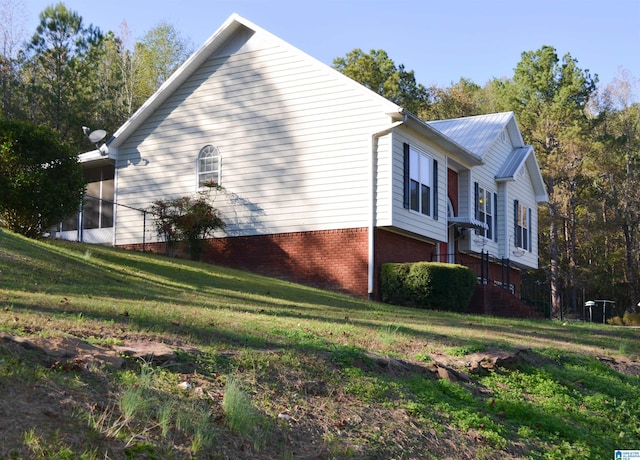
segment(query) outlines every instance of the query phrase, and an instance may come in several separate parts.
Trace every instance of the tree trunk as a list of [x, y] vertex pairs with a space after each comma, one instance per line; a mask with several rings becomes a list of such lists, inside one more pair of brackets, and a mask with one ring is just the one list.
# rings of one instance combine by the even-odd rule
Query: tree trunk
[[551, 308], [551, 318], [560, 318], [562, 307], [561, 298], [559, 261], [558, 238], [558, 233], [556, 217], [557, 213], [554, 205], [550, 203], [550, 224], [549, 247], [550, 269]]
[[630, 287], [630, 304], [626, 309], [632, 313], [636, 313], [638, 309], [638, 270], [637, 270], [634, 258], [632, 230], [626, 221], [622, 225], [625, 243], [625, 260], [628, 276]]

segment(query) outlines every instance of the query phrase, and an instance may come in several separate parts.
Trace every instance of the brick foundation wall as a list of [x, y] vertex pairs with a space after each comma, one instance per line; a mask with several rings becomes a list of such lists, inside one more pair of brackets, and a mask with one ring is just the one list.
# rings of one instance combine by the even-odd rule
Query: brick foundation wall
[[[201, 261], [276, 277], [313, 286], [347, 293], [365, 298], [368, 293], [368, 228], [354, 228], [333, 230], [210, 239], [204, 251]], [[375, 229], [375, 264], [374, 297], [379, 300], [379, 287], [381, 266], [385, 263], [430, 261], [437, 247], [433, 244], [382, 229]], [[520, 270], [510, 269], [510, 283], [516, 287], [516, 295], [519, 295], [520, 281]], [[456, 260], [479, 271], [478, 258], [459, 254], [463, 259]], [[144, 249], [149, 252], [165, 253], [164, 243], [147, 243]], [[501, 279], [500, 265], [490, 264], [490, 279]], [[129, 249], [142, 250], [142, 244], [123, 246]], [[187, 258], [187, 254], [180, 250], [175, 256]]]
[[413, 262], [430, 261], [432, 256], [436, 251], [436, 245], [382, 229], [376, 229], [375, 238], [375, 276], [374, 291], [378, 300], [380, 291], [379, 289], [381, 266], [386, 263], [396, 263]]
[[[367, 228], [345, 229], [237, 237], [218, 238], [209, 240], [202, 257], [203, 262], [240, 269], [314, 286], [366, 297], [367, 293], [367, 269], [368, 263]], [[146, 251], [164, 253], [164, 243], [152, 243], [145, 246]], [[142, 250], [141, 245], [129, 245], [130, 249]], [[183, 251], [176, 256], [187, 257]]]

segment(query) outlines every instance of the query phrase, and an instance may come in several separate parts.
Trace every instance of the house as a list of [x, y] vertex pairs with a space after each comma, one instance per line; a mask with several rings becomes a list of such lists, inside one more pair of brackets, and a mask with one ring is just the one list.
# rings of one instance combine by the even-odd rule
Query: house
[[[90, 181], [80, 223], [61, 228], [60, 237], [136, 249], [163, 250], [146, 211], [154, 200], [192, 195], [210, 180], [227, 189], [214, 200], [226, 223], [226, 230], [215, 235], [205, 251], [204, 260], [370, 297], [377, 297], [380, 267], [383, 263], [434, 260], [468, 263], [479, 262], [483, 254], [491, 254], [496, 270], [504, 270], [505, 259], [512, 279], [517, 281], [519, 271], [537, 267], [538, 204], [548, 199], [532, 147], [524, 144], [512, 112], [428, 123], [237, 15], [232, 15], [102, 147], [79, 156]], [[479, 279], [486, 283], [489, 277], [478, 269]]]

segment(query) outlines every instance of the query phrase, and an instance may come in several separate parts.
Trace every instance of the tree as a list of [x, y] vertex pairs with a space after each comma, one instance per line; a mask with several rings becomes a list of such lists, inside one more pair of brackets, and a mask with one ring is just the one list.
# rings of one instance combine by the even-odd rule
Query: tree
[[442, 88], [435, 86], [430, 87], [429, 90], [432, 100], [428, 110], [428, 115], [424, 118], [431, 119], [444, 119], [455, 118], [478, 115], [492, 112], [490, 105], [491, 101], [491, 95], [487, 87], [483, 88], [466, 78], [461, 78], [458, 82], [453, 84], [447, 88]]
[[86, 98], [90, 101], [85, 112], [84, 124], [104, 129], [108, 132], [113, 132], [127, 120], [132, 113], [131, 104], [129, 95], [130, 85], [130, 70], [128, 66], [131, 54], [123, 45], [121, 39], [109, 31], [100, 42], [90, 48], [86, 56], [86, 62], [92, 70], [85, 83], [87, 91]]
[[584, 158], [590, 153], [588, 140], [593, 121], [588, 117], [587, 109], [590, 99], [595, 93], [597, 77], [592, 78], [587, 70], [579, 69], [577, 61], [567, 54], [560, 61], [554, 47], [544, 46], [536, 51], [524, 52], [511, 81], [494, 82], [498, 89], [504, 109], [516, 111], [525, 139], [535, 146], [549, 197], [548, 214], [541, 213], [541, 222], [547, 222], [548, 232], [541, 233], [547, 240], [553, 315], [560, 316], [562, 283], [569, 288], [571, 306], [576, 309], [576, 258], [575, 235], [577, 222], [575, 212]]
[[598, 157], [591, 163], [588, 171], [593, 195], [601, 212], [596, 216], [599, 227], [607, 233], [601, 239], [607, 244], [603, 245], [609, 252], [596, 260], [601, 260], [610, 267], [623, 268], [623, 273], [617, 273], [617, 278], [624, 281], [624, 285], [628, 286], [627, 309], [636, 313], [640, 295], [639, 277], [640, 271], [640, 202], [637, 197], [640, 186], [640, 104], [637, 98], [637, 92], [640, 87], [640, 81], [634, 79], [629, 72], [621, 71], [618, 77], [601, 92], [594, 108], [600, 120], [597, 134], [598, 144], [600, 148]]
[[333, 67], [337, 70], [382, 96], [421, 117], [427, 111], [429, 104], [429, 93], [423, 85], [416, 82], [414, 71], [406, 71], [404, 65], [397, 66], [384, 50], [371, 50], [368, 54], [359, 49], [354, 49], [343, 58], [334, 58]]
[[0, 115], [7, 117], [12, 116], [15, 109], [15, 100], [14, 96], [16, 85], [16, 69], [18, 49], [18, 44], [24, 39], [24, 25], [26, 21], [24, 14], [24, 3], [18, 0], [0, 0], [0, 89], [1, 93], [0, 108], [1, 108]]
[[38, 237], [54, 225], [77, 212], [84, 190], [84, 181], [81, 169], [75, 154], [64, 144], [59, 141], [58, 133], [46, 127], [24, 122], [12, 121], [0, 119], [0, 207], [0, 222], [9, 229], [30, 237]]
[[94, 70], [85, 59], [91, 47], [97, 45], [102, 39], [102, 33], [92, 26], [85, 27], [81, 18], [76, 12], [68, 10], [62, 2], [53, 6], [47, 7], [40, 15], [40, 22], [27, 48], [29, 58], [23, 67], [23, 76], [29, 96], [28, 114], [30, 120], [40, 124], [46, 124], [60, 133], [61, 138], [81, 149], [84, 143], [80, 127], [87, 122], [86, 118], [94, 100], [91, 90], [94, 86], [89, 80]]
[[135, 44], [134, 57], [134, 79], [138, 85], [135, 92], [136, 106], [139, 106], [151, 96], [191, 54], [192, 48], [190, 44], [177, 30], [174, 26], [166, 22], [162, 22], [147, 32], [141, 40]]

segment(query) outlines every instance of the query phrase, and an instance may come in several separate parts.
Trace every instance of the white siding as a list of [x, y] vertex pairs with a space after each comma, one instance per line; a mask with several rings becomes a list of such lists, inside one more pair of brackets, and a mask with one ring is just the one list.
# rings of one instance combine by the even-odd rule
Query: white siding
[[[138, 208], [148, 208], [153, 200], [194, 194], [196, 190], [196, 160], [199, 150], [206, 144], [216, 145], [221, 154], [221, 182], [229, 194], [217, 196], [215, 203], [227, 223], [226, 235], [242, 235], [364, 227], [369, 223], [370, 196], [369, 167], [371, 159], [371, 133], [391, 124], [386, 105], [324, 66], [284, 47], [260, 41], [260, 34], [251, 37], [252, 46], [235, 45], [227, 48], [240, 50], [235, 55], [212, 57], [157, 109], [119, 148], [118, 173], [118, 203]], [[116, 244], [141, 243], [142, 213], [126, 208], [118, 207]], [[151, 222], [147, 222], [147, 242], [154, 238]], [[234, 38], [240, 40], [247, 37], [239, 35]], [[384, 188], [377, 190], [383, 196]]]
[[397, 152], [391, 153], [392, 140], [393, 136], [389, 134], [377, 139], [375, 147], [377, 147], [375, 159], [376, 177], [376, 226], [390, 226], [392, 222], [393, 210], [394, 203], [393, 198], [393, 175], [394, 159]]
[[[531, 268], [538, 268], [538, 224], [537, 203], [531, 178], [525, 165], [516, 176], [515, 181], [506, 183], [506, 200], [507, 214], [506, 229], [509, 236], [509, 254], [504, 255], [512, 260], [516, 264]], [[529, 231], [532, 231], [532, 247], [521, 256], [515, 257], [513, 251], [514, 247], [513, 243], [514, 223], [514, 200], [518, 200], [520, 204], [532, 210], [532, 216]]]
[[[381, 225], [390, 225], [426, 238], [433, 241], [447, 242], [447, 166], [446, 155], [436, 146], [406, 128], [395, 130], [393, 135], [392, 172], [392, 209], [391, 220], [386, 219]], [[403, 143], [407, 143], [416, 147], [438, 161], [438, 220], [434, 219], [433, 216], [426, 216], [403, 207], [404, 184]]]
[[[483, 158], [484, 164], [473, 168], [471, 172], [471, 191], [469, 214], [471, 217], [475, 217], [475, 210], [474, 183], [477, 182], [480, 187], [492, 194], [492, 200], [495, 192], [498, 196], [498, 204], [502, 198], [495, 179], [496, 172], [500, 169], [512, 148], [509, 144], [501, 142], [495, 142], [492, 147]], [[472, 237], [470, 243], [471, 250], [477, 252], [484, 251], [496, 256], [501, 257], [500, 245], [504, 238], [504, 226], [500, 224], [505, 220], [503, 212], [499, 207], [492, 212], [498, 212], [498, 224], [496, 229], [498, 238], [497, 243], [494, 238], [490, 239], [475, 237], [475, 233], [471, 233]]]

